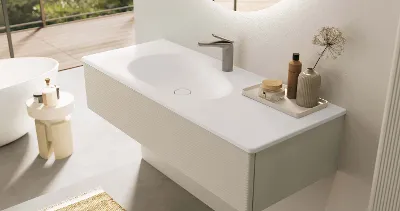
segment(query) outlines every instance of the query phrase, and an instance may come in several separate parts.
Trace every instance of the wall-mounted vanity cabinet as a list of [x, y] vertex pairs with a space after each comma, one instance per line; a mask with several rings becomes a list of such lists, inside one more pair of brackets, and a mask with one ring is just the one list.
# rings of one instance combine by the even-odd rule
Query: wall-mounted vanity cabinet
[[[258, 103], [241, 95], [241, 89], [258, 83], [264, 78], [236, 67], [229, 73], [220, 71], [221, 61], [165, 40], [159, 40], [148, 43], [84, 57], [86, 87], [89, 108], [142, 144], [143, 159], [148, 162], [209, 206], [216, 210], [261, 211], [307, 186], [334, 173], [337, 169], [338, 146], [343, 134], [342, 130], [345, 110], [332, 104], [320, 111], [302, 118], [297, 119]], [[182, 88], [190, 90], [190, 95], [178, 95], [173, 91]]]

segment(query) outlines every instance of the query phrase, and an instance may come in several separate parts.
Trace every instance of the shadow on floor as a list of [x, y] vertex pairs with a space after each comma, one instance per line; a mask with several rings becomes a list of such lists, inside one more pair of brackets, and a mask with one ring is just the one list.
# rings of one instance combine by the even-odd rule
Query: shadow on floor
[[125, 208], [129, 211], [189, 211], [211, 211], [213, 210], [199, 200], [159, 171], [142, 159], [140, 164], [139, 171], [136, 183], [136, 187], [132, 195], [131, 204]]
[[[68, 161], [68, 159], [58, 160], [47, 160], [43, 159], [38, 155], [28, 167], [22, 167], [21, 165], [24, 155], [23, 150], [10, 150], [10, 151], [19, 153], [16, 156], [14, 153], [13, 157], [20, 161], [20, 162], [13, 161], [9, 168], [10, 170], [5, 176], [1, 172], [2, 183], [0, 197], [0, 209], [3, 209], [36, 197], [43, 194], [46, 188], [56, 176]], [[10, 147], [21, 147], [29, 144], [29, 135], [15, 142], [15, 146]], [[3, 179], [4, 177], [7, 182], [3, 183]], [[30, 147], [25, 146], [25, 151]], [[24, 168], [20, 173], [20, 168]], [[28, 136], [28, 140], [23, 140], [27, 138]]]
[[34, 29], [30, 31], [26, 32], [28, 33], [28, 35], [24, 37], [24, 38], [19, 41], [22, 42], [27, 42], [31, 40], [35, 35], [35, 34], [39, 32], [42, 28], [38, 28]]
[[28, 152], [30, 140], [34, 138], [27, 133], [19, 139], [4, 146], [0, 147], [0, 165], [2, 165], [2, 169], [6, 169], [0, 173], [0, 191], [4, 191], [4, 189], [11, 180], [23, 161], [24, 155]]

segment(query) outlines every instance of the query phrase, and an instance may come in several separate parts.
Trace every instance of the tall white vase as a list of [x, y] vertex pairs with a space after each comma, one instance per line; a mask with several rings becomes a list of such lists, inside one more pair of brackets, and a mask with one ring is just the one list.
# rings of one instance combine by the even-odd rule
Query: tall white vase
[[313, 68], [306, 68], [308, 69], [304, 71], [299, 75], [298, 80], [297, 94], [296, 101], [297, 105], [304, 107], [309, 108], [317, 106], [319, 98], [319, 92], [321, 84], [321, 78], [320, 74], [316, 72]]

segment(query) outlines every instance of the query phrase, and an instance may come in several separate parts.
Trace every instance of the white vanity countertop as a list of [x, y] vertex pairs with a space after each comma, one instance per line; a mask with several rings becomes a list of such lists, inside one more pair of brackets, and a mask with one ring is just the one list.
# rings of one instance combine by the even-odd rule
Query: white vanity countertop
[[234, 145], [249, 153], [256, 153], [271, 146], [346, 114], [346, 110], [330, 103], [327, 108], [302, 118], [297, 119], [241, 95], [242, 89], [257, 84], [261, 82], [264, 78], [242, 69], [235, 67], [233, 72], [227, 73], [220, 71], [229, 81], [233, 86], [232, 91], [229, 95], [216, 99], [197, 99], [185, 96], [179, 96], [166, 94], [158, 90], [134, 76], [129, 69], [130, 65], [136, 59], [151, 55], [168, 54], [180, 54], [201, 59], [220, 69], [221, 61], [165, 40], [159, 40], [151, 42], [83, 57], [82, 61], [149, 98], [168, 108], [183, 117], [204, 128]]

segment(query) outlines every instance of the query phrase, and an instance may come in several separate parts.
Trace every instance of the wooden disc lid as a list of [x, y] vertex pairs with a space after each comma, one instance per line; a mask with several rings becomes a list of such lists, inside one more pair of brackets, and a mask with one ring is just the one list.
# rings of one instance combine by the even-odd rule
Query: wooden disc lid
[[267, 91], [279, 91], [282, 87], [282, 80], [273, 80], [267, 79], [262, 81], [261, 88], [262, 88]]

